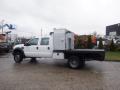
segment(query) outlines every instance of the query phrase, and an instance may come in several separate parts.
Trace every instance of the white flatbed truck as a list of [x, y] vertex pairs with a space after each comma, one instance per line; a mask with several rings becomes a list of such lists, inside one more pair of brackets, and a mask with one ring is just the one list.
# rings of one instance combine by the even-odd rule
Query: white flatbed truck
[[54, 29], [54, 31], [50, 33], [50, 36], [48, 37], [33, 38], [26, 43], [25, 44], [21, 44], [14, 46], [13, 50], [13, 54], [15, 62], [18, 63], [23, 62], [21, 61], [25, 58], [46, 58], [61, 59], [67, 59], [68, 65], [71, 68], [75, 69], [83, 67], [85, 65], [85, 61], [88, 60], [94, 60], [103, 61], [105, 56], [105, 51], [102, 49], [74, 49], [74, 33], [65, 29]]

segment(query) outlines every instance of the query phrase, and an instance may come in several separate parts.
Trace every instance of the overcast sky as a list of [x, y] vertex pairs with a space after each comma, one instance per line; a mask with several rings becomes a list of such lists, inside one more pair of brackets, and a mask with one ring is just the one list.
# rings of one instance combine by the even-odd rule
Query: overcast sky
[[105, 34], [105, 29], [106, 25], [112, 25], [110, 24], [120, 23], [120, 0], [0, 0], [0, 22], [3, 18], [5, 21], [5, 23], [12, 23], [17, 25], [17, 29], [16, 31], [27, 33], [34, 34], [38, 33], [39, 34], [42, 28], [44, 34], [53, 30], [53, 28], [66, 28], [78, 34], [90, 34], [94, 32], [95, 31], [97, 31], [98, 34]]

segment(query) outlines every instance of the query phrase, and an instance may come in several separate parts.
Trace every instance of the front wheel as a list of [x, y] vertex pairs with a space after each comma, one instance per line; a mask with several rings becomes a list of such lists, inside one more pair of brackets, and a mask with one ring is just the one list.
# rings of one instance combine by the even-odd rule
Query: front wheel
[[23, 58], [22, 54], [19, 52], [17, 52], [14, 56], [14, 60], [17, 64], [18, 63], [22, 62]]

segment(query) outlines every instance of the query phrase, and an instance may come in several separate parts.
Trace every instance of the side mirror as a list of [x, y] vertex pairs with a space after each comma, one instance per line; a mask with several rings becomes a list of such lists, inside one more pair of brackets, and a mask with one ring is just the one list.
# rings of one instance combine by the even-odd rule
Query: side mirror
[[30, 46], [30, 44], [29, 43], [25, 43], [24, 46]]

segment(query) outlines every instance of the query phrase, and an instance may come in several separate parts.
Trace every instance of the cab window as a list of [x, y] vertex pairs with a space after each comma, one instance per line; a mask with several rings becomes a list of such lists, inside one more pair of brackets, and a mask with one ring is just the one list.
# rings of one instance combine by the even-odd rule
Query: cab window
[[39, 44], [44, 45], [49, 45], [49, 38], [42, 38], [41, 41], [41, 43]]
[[38, 43], [39, 38], [38, 40], [38, 38], [35, 38], [31, 39], [28, 43], [31, 45], [37, 45]]

